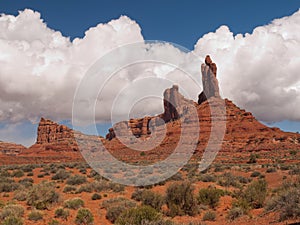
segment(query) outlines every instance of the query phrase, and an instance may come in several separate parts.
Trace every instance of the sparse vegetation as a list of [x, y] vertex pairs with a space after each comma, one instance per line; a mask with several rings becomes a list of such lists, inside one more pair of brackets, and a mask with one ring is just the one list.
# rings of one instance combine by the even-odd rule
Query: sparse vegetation
[[121, 225], [129, 225], [127, 224], [134, 225], [139, 225], [147, 223], [155, 222], [160, 220], [161, 218], [161, 214], [159, 213], [153, 208], [149, 206], [140, 206], [138, 207], [129, 209], [122, 213], [118, 218], [116, 222], [116, 224]]
[[75, 175], [70, 177], [69, 177], [66, 182], [69, 185], [79, 185], [87, 182], [87, 180], [85, 176], [79, 175]]
[[203, 216], [202, 220], [205, 221], [215, 221], [216, 219], [216, 213], [213, 211], [209, 211], [207, 212], [203, 215]]
[[65, 201], [64, 203], [64, 207], [66, 208], [73, 209], [77, 209], [84, 206], [84, 202], [81, 198], [75, 197], [77, 198], [70, 199]]
[[58, 202], [59, 198], [59, 194], [55, 191], [55, 187], [53, 183], [52, 183], [42, 182], [44, 183], [37, 184], [32, 187], [28, 192], [27, 197], [27, 204], [36, 208], [37, 209], [41, 210], [49, 208], [52, 204]]
[[90, 210], [86, 208], [82, 208], [78, 210], [75, 220], [75, 223], [78, 225], [92, 225], [94, 221], [94, 217]]
[[183, 182], [177, 182], [172, 184], [167, 188], [166, 195], [166, 203], [169, 209], [168, 215], [172, 217], [176, 216], [177, 215], [181, 216], [184, 215], [190, 215], [192, 216], [197, 214], [198, 212], [197, 202], [195, 197], [193, 193], [194, 189], [191, 184], [190, 182], [185, 181]]
[[136, 206], [136, 202], [132, 201], [125, 198], [119, 197], [118, 198], [114, 198], [106, 200], [102, 203], [102, 207], [106, 209], [107, 210], [106, 217], [107, 219], [113, 223], [114, 223], [119, 216], [125, 211]]
[[61, 218], [65, 220], [67, 220], [67, 219], [69, 215], [69, 210], [67, 210], [61, 207], [60, 207], [56, 209], [55, 212], [55, 217], [57, 218]]
[[28, 219], [34, 221], [42, 220], [43, 219], [43, 215], [42, 212], [41, 212], [37, 210], [34, 210], [30, 212], [28, 216]]
[[201, 204], [207, 205], [212, 208], [214, 208], [218, 205], [220, 197], [223, 195], [224, 195], [224, 191], [221, 190], [214, 187], [208, 187], [210, 188], [200, 189], [199, 191], [198, 198], [198, 202]]

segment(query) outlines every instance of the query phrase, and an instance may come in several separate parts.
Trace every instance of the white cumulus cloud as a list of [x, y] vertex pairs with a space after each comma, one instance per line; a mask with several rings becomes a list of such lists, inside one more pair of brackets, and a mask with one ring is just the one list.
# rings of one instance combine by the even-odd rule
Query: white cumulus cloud
[[[15, 16], [2, 14], [0, 18], [0, 122], [18, 123], [28, 120], [35, 122], [42, 116], [52, 118], [56, 120], [67, 120], [72, 118], [72, 103], [77, 86], [90, 66], [98, 59], [117, 47], [132, 43], [144, 41], [140, 27], [137, 23], [126, 16], [122, 16], [105, 24], [100, 24], [87, 30], [83, 38], [76, 38], [72, 41], [57, 31], [50, 29], [42, 19], [40, 13], [27, 9]], [[215, 31], [205, 35], [198, 40], [192, 52], [183, 52], [171, 45], [158, 43], [142, 53], [155, 57], [167, 52], [170, 58], [189, 70], [196, 82], [201, 83], [200, 66], [206, 54], [210, 54], [218, 67], [218, 76], [223, 96], [231, 99], [240, 106], [254, 113], [257, 118], [266, 122], [286, 120], [300, 120], [300, 77], [299, 73], [300, 65], [300, 10], [290, 16], [274, 20], [270, 24], [256, 28], [251, 34], [242, 34], [234, 35], [227, 26], [222, 26]], [[170, 66], [150, 63], [127, 67], [119, 73], [118, 79], [112, 79], [104, 89], [97, 106], [97, 120], [109, 120], [111, 107], [120, 90], [141, 78], [146, 77], [167, 78], [181, 86], [185, 90], [189, 90], [193, 99], [197, 101], [197, 94], [201, 92], [201, 88], [186, 81], [186, 77]], [[150, 104], [148, 99], [146, 105], [138, 104], [141, 110], [134, 108], [136, 112], [144, 112], [146, 108], [153, 114], [162, 110], [162, 105]], [[146, 87], [142, 86], [130, 91], [130, 96], [143, 92]], [[161, 95], [163, 90], [167, 85], [161, 85], [156, 94]], [[120, 59], [130, 57], [126, 55], [119, 55]], [[105, 68], [102, 68], [101, 74], [105, 77]]]

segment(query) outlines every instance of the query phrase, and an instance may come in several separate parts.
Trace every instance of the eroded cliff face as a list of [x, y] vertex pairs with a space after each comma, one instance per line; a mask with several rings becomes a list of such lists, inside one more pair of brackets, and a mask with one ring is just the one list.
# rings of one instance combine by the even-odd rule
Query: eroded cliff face
[[37, 139], [36, 144], [47, 144], [47, 143], [51, 144], [55, 143], [58, 144], [62, 142], [66, 142], [66, 141], [70, 143], [70, 139], [74, 138], [73, 130], [64, 125], [61, 125], [54, 122], [48, 119], [42, 118], [41, 119], [38, 126], [37, 135]]
[[14, 156], [19, 154], [23, 151], [27, 149], [27, 148], [22, 145], [13, 143], [4, 142], [0, 141], [0, 154]]
[[164, 101], [163, 99], [164, 112], [156, 116], [147, 116], [143, 118], [131, 119], [128, 121], [123, 121], [115, 124], [114, 127], [109, 129], [109, 133], [106, 135], [106, 139], [111, 140], [117, 136], [115, 135], [122, 137], [129, 136], [132, 134], [136, 137], [140, 138], [141, 137], [146, 137], [151, 135], [151, 127], [154, 128], [169, 122], [177, 120], [189, 111], [189, 107], [194, 104], [192, 100], [189, 100], [179, 93], [179, 89], [178, 85], [173, 85], [172, 87], [164, 91]]

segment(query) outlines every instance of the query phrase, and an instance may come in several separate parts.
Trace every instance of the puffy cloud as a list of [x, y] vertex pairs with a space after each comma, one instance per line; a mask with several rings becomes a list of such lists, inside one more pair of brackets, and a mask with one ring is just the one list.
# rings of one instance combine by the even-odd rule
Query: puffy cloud
[[257, 27], [252, 34], [238, 34], [234, 36], [227, 26], [222, 26], [213, 33], [209, 33], [205, 35], [196, 43], [194, 52], [199, 55], [210, 54], [218, 66], [218, 74], [223, 95], [233, 100], [240, 106], [254, 113], [258, 119], [268, 122], [287, 120], [300, 120], [300, 83], [299, 68], [300, 70], [300, 33], [296, 31], [300, 30], [300, 11], [299, 11], [290, 16], [279, 19], [276, 19], [266, 26]]
[[[199, 39], [192, 52], [183, 51], [169, 44], [153, 44], [150, 49], [146, 48], [140, 53], [154, 57], [159, 57], [162, 53], [188, 70], [195, 82], [185, 82], [189, 79], [178, 70], [169, 65], [162, 65], [154, 62], [129, 66], [118, 72], [118, 76], [107, 83], [97, 105], [97, 120], [106, 120], [110, 119], [110, 110], [119, 91], [144, 77], [164, 78], [180, 84], [183, 90], [189, 90], [189, 94], [195, 101], [201, 89], [200, 65], [206, 54], [210, 54], [218, 66], [218, 75], [224, 97], [230, 98], [240, 106], [254, 113], [258, 119], [266, 121], [295, 120], [300, 120], [300, 110], [298, 106], [300, 102], [300, 78], [298, 71], [300, 67], [300, 32], [300, 10], [293, 15], [275, 20], [269, 25], [258, 27], [250, 34], [239, 34], [234, 36], [227, 26], [222, 26], [214, 32], [205, 35]], [[106, 24], [100, 24], [88, 30], [82, 39], [78, 38], [71, 41], [59, 32], [48, 28], [41, 18], [40, 13], [27, 9], [15, 16], [1, 14], [0, 19], [0, 122], [8, 122], [15, 123], [26, 120], [35, 122], [42, 116], [57, 120], [72, 119], [72, 102], [77, 87], [86, 72], [95, 61], [108, 53], [113, 49], [126, 44], [144, 41], [139, 25], [128, 17], [123, 16]], [[148, 98], [144, 104], [138, 103], [132, 113], [138, 115], [146, 110], [151, 114], [157, 113], [162, 110], [162, 105], [157, 106], [157, 98], [151, 102]], [[157, 88], [156, 92], [157, 96], [162, 96], [162, 90], [170, 85], [163, 82], [159, 85], [137, 86], [134, 90], [126, 88], [129, 95], [134, 96], [144, 92], [146, 88]], [[105, 68], [101, 68], [99, 74], [105, 77]], [[120, 60], [132, 56], [128, 55], [119, 55]]]

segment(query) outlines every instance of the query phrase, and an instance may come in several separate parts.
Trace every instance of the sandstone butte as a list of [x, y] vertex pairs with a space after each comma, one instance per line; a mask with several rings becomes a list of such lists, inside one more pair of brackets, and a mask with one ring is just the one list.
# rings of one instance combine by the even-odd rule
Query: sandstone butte
[[[228, 99], [222, 99], [219, 93], [219, 87], [217, 77], [217, 67], [208, 55], [201, 67], [202, 76], [203, 90], [199, 95], [198, 103], [188, 99], [181, 95], [177, 85], [165, 90], [163, 104], [164, 108], [164, 112], [156, 116], [131, 119], [128, 121], [121, 121], [110, 128], [105, 138], [101, 137], [86, 135], [54, 122], [48, 119], [41, 118], [40, 122], [38, 126], [36, 143], [29, 148], [12, 143], [0, 142], [0, 165], [5, 164], [44, 163], [79, 161], [83, 160], [80, 149], [78, 148], [77, 139], [86, 144], [84, 151], [92, 151], [97, 149], [96, 143], [102, 142], [106, 148], [117, 158], [121, 160], [135, 163], [143, 161], [146, 162], [151, 162], [163, 159], [170, 155], [178, 143], [181, 130], [181, 117], [189, 112], [190, 107], [195, 107], [197, 114], [197, 119], [200, 125], [199, 137], [196, 148], [193, 155], [193, 159], [200, 159], [207, 145], [211, 132], [212, 125], [211, 108], [220, 105], [225, 104], [225, 117], [220, 116], [218, 122], [226, 124], [225, 134], [221, 144], [221, 148], [216, 160], [224, 163], [245, 162], [251, 152], [260, 152], [262, 162], [271, 163], [272, 156], [280, 157], [290, 150], [300, 149], [300, 135], [296, 133], [284, 132], [278, 128], [271, 128], [264, 125], [254, 118], [253, 113], [241, 109]], [[149, 140], [149, 139], [154, 128], [159, 135], [160, 130], [164, 131], [165, 135], [161, 143], [152, 149], [146, 152], [142, 155], [140, 151], [133, 150], [125, 146], [119, 139], [126, 139], [130, 133], [137, 139], [130, 139], [129, 141], [133, 142], [137, 140]], [[216, 111], [216, 119], [220, 112]], [[162, 120], [167, 124], [163, 127]]]

